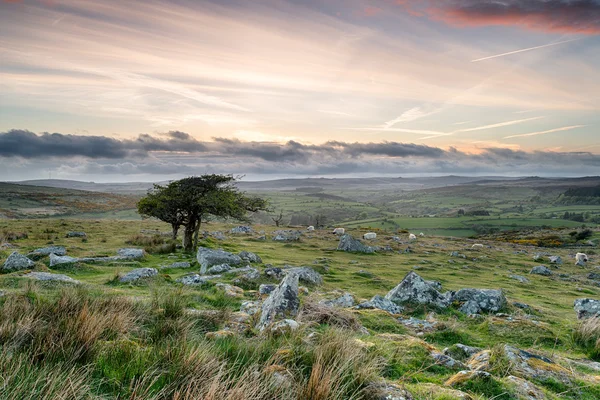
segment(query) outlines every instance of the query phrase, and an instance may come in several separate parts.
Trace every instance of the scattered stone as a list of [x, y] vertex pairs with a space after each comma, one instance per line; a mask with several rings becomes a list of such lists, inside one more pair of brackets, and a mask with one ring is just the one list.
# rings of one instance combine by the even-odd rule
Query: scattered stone
[[169, 265], [163, 266], [160, 268], [169, 269], [189, 268], [191, 268], [191, 263], [189, 262], [175, 262]]
[[441, 308], [445, 308], [451, 303], [451, 295], [448, 291], [444, 296], [437, 290], [420, 277], [417, 273], [410, 271], [405, 277], [402, 282], [389, 292], [386, 294], [385, 298], [397, 304], [406, 303], [424, 304], [436, 306]]
[[379, 295], [375, 295], [372, 299], [366, 302], [361, 303], [356, 306], [357, 309], [379, 309], [387, 312], [393, 315], [399, 314], [403, 311], [403, 307], [402, 307], [387, 299]]
[[200, 274], [205, 274], [208, 268], [216, 265], [225, 264], [234, 265], [238, 265], [242, 263], [242, 259], [237, 255], [228, 252], [221, 249], [215, 250], [203, 247], [199, 247], [197, 253], [197, 261], [201, 267]]
[[530, 274], [536, 274], [545, 276], [549, 276], [552, 275], [552, 271], [547, 268], [548, 267], [542, 266], [536, 266], [535, 268], [534, 266], [530, 272]]
[[216, 232], [212, 232], [208, 234], [213, 238], [217, 240], [225, 240], [227, 239], [223, 232], [219, 231], [214, 231]]
[[55, 254], [57, 256], [66, 256], [66, 248], [62, 246], [51, 246], [48, 247], [36, 249], [27, 255], [30, 259], [34, 260], [38, 260], [42, 258], [51, 254]]
[[482, 351], [482, 348], [473, 347], [457, 343], [443, 350], [443, 354], [447, 355], [453, 358], [458, 360], [463, 361], [470, 358], [474, 355]]
[[600, 316], [600, 301], [592, 299], [586, 298], [582, 298], [574, 300], [574, 308], [577, 314], [577, 319], [583, 319], [598, 316]]
[[86, 238], [87, 236], [85, 232], [72, 231], [66, 233], [66, 238], [77, 238], [81, 237], [82, 238]]
[[592, 272], [587, 275], [587, 277], [588, 279], [593, 280], [600, 280], [600, 273]]
[[66, 275], [61, 274], [57, 274], [45, 272], [31, 272], [22, 276], [24, 277], [41, 281], [53, 281], [69, 283], [75, 284], [79, 284], [80, 282]]
[[298, 295], [298, 289], [299, 275], [295, 273], [288, 273], [278, 286], [263, 303], [262, 310], [259, 322], [256, 327], [261, 331], [277, 319], [297, 315], [300, 303]]
[[524, 284], [526, 284], [530, 283], [530, 280], [523, 276], [519, 275], [509, 275], [509, 277], [518, 281]]
[[135, 269], [120, 277], [119, 281], [124, 283], [136, 281], [140, 279], [146, 278], [150, 278], [156, 276], [159, 272], [154, 268], [150, 268], [144, 267], [146, 268], [141, 268]]
[[219, 264], [211, 267], [205, 272], [210, 275], [222, 274], [222, 273], [230, 271], [233, 268], [228, 264]]
[[284, 335], [296, 330], [300, 327], [300, 324], [294, 320], [290, 319], [285, 319], [275, 323], [269, 326], [268, 329], [269, 333], [276, 336]]
[[377, 382], [369, 385], [368, 390], [370, 397], [375, 400], [412, 400], [414, 399], [410, 392], [395, 384], [386, 382]]
[[431, 355], [437, 364], [444, 366], [451, 369], [462, 369], [466, 368], [465, 364], [445, 354], [437, 352], [432, 352]]
[[218, 331], [212, 332], [208, 332], [205, 334], [205, 338], [211, 340], [215, 340], [229, 338], [235, 336], [235, 332], [228, 330], [220, 330]]
[[531, 310], [531, 306], [530, 306], [527, 304], [519, 302], [513, 302], [512, 304], [516, 307], [525, 310]]
[[302, 234], [302, 232], [298, 230], [278, 230], [274, 232], [273, 233], [273, 240], [276, 241], [288, 242], [293, 241], [299, 241]]
[[240, 308], [240, 311], [246, 313], [250, 315], [254, 315], [259, 313], [261, 310], [261, 302], [259, 301], [243, 301]]
[[117, 251], [117, 255], [120, 257], [127, 259], [140, 259], [144, 257], [145, 253], [146, 252], [142, 249], [132, 248], [122, 248]]
[[372, 272], [364, 270], [358, 270], [360, 271], [353, 273], [356, 275], [366, 278], [372, 278], [375, 276]]
[[228, 284], [221, 283], [217, 283], [215, 286], [220, 289], [223, 290], [225, 295], [229, 297], [231, 297], [238, 298], [243, 297], [244, 291], [242, 288]]
[[259, 279], [260, 279], [260, 273], [258, 269], [253, 268], [249, 268], [249, 270], [243, 275], [240, 278], [244, 280], [251, 281], [255, 281]]
[[282, 279], [285, 274], [284, 273], [282, 269], [277, 267], [272, 267], [270, 268], [266, 268], [264, 272], [266, 276], [270, 278], [279, 280]]
[[253, 229], [249, 226], [237, 226], [239, 227], [235, 227], [230, 230], [230, 233], [235, 234], [249, 234], [253, 233]]
[[563, 262], [561, 257], [559, 256], [550, 256], [549, 259], [550, 263], [553, 264], [561, 265]]
[[468, 315], [477, 314], [484, 312], [497, 312], [505, 306], [507, 302], [502, 290], [494, 289], [475, 289], [470, 288], [466, 289], [462, 289], [455, 293], [453, 300], [465, 303], [461, 306], [460, 311]]
[[195, 274], [191, 275], [187, 275], [182, 277], [176, 281], [185, 285], [201, 285], [206, 283], [214, 279], [221, 278], [221, 276], [219, 275], [209, 275], [211, 276]]
[[271, 284], [261, 284], [259, 287], [259, 294], [262, 295], [267, 295], [273, 292], [277, 287], [277, 285]]
[[295, 267], [297, 268], [292, 268], [285, 270], [286, 276], [292, 273], [298, 275], [300, 281], [312, 285], [321, 285], [323, 281], [322, 276], [317, 272], [313, 269], [309, 267]]
[[321, 304], [331, 307], [349, 308], [355, 305], [355, 299], [353, 295], [347, 292], [341, 296], [335, 299], [331, 300], [325, 300], [318, 302]]
[[24, 255], [21, 254], [15, 251], [11, 253], [4, 263], [3, 268], [4, 271], [17, 271], [22, 270], [29, 269], [33, 267], [35, 263]]
[[339, 243], [337, 249], [339, 251], [354, 252], [370, 254], [375, 252], [375, 249], [373, 247], [365, 245], [357, 239], [353, 238], [350, 234], [345, 234], [340, 237]]
[[79, 262], [79, 259], [77, 258], [72, 257], [68, 256], [62, 256], [56, 255], [53, 253], [51, 253], [49, 259], [50, 263], [49, 264], [50, 267], [52, 267], [63, 264], [71, 264]]
[[548, 358], [508, 345], [504, 345], [504, 354], [511, 363], [513, 371], [519, 375], [527, 379], [544, 380], [551, 377], [562, 379], [571, 374], [567, 369], [566, 369]]
[[246, 251], [243, 251], [238, 254], [240, 258], [244, 261], [251, 263], [262, 263], [262, 261], [261, 257], [254, 253]]
[[543, 391], [530, 381], [517, 377], [511, 375], [503, 379], [503, 381], [513, 388], [519, 399], [528, 400], [540, 400], [547, 399], [547, 397]]
[[423, 320], [412, 317], [406, 319], [400, 318], [397, 320], [402, 324], [411, 328], [423, 331], [431, 330], [435, 328], [438, 322], [432, 321]]

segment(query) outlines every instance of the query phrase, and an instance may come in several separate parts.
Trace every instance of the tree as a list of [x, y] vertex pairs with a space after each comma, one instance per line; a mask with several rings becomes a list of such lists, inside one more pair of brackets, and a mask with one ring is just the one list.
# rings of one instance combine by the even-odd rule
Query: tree
[[247, 213], [268, 209], [266, 200], [256, 197], [251, 197], [239, 191], [234, 185], [236, 178], [230, 175], [211, 174], [197, 177], [192, 177], [170, 182], [167, 186], [156, 185], [138, 204], [138, 212], [143, 216], [154, 217], [172, 225], [174, 238], [180, 226], [184, 226], [183, 246], [185, 251], [192, 251], [198, 244], [198, 234], [201, 224], [213, 218], [233, 219], [241, 221], [249, 221]]
[[281, 210], [278, 216], [272, 217], [271, 218], [277, 227], [279, 227], [283, 219], [283, 210]]
[[318, 214], [314, 216], [314, 224], [316, 228], [324, 227], [327, 219], [327, 216], [323, 214]]

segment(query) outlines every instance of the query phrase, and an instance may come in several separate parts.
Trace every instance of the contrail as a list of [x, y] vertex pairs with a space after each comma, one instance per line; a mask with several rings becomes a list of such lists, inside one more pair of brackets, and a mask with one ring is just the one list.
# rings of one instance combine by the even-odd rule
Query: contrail
[[545, 131], [535, 132], [524, 134], [520, 134], [503, 137], [506, 139], [524, 137], [534, 136], [563, 131], [579, 128], [587, 126], [585, 125], [575, 125], [573, 126], [569, 126], [558, 128], [553, 129]]
[[477, 62], [495, 58], [510, 55], [537, 49], [553, 46], [570, 42], [578, 40], [580, 40], [580, 38], [575, 38], [577, 39], [573, 39], [557, 42], [544, 45], [528, 48], [518, 50], [500, 54], [495, 55], [477, 59], [473, 60], [470, 61], [472, 62]]

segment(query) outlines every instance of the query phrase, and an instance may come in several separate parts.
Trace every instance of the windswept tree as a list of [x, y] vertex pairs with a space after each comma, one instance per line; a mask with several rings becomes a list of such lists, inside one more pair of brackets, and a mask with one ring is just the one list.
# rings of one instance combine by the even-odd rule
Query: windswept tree
[[261, 198], [249, 196], [237, 189], [234, 185], [236, 178], [230, 175], [223, 175], [213, 174], [186, 178], [171, 182], [167, 186], [156, 185], [138, 204], [138, 211], [142, 216], [154, 217], [170, 224], [173, 230], [173, 236], [176, 237], [178, 229], [183, 225], [184, 229], [183, 247], [187, 251], [191, 251], [197, 246], [199, 229], [202, 223], [214, 218], [227, 219], [233, 219], [245, 222], [249, 221], [248, 212], [255, 212], [268, 209], [266, 201]]

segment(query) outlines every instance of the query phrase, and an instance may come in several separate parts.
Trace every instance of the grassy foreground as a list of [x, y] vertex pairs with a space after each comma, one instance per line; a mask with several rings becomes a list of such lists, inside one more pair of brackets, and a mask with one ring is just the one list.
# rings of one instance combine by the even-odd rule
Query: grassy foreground
[[[519, 373], [500, 356], [492, 357], [492, 378], [447, 384], [458, 370], [438, 363], [431, 355], [457, 343], [495, 351], [505, 343], [552, 358], [560, 367], [570, 371], [569, 380], [543, 378], [531, 380], [546, 398], [600, 399], [600, 379], [589, 357], [597, 357], [598, 326], [579, 327], [572, 305], [576, 297], [600, 298], [600, 288], [586, 276], [594, 269], [594, 252], [586, 249], [592, 260], [587, 269], [574, 266], [571, 258], [576, 249], [542, 249], [496, 242], [480, 251], [471, 250], [472, 240], [426, 236], [415, 243], [398, 243], [382, 233], [374, 244], [391, 246], [395, 252], [364, 255], [336, 252], [337, 239], [327, 231], [304, 235], [300, 241], [286, 244], [258, 239], [263, 234], [229, 235], [230, 225], [210, 224], [204, 229], [225, 232], [227, 240], [204, 239], [200, 245], [236, 252], [247, 250], [259, 254], [266, 265], [308, 265], [324, 275], [323, 286], [308, 287], [308, 294], [303, 294], [298, 330], [282, 335], [263, 335], [253, 329], [255, 316], [233, 335], [222, 331], [237, 319], [242, 301], [259, 299], [258, 284], [274, 282], [263, 276], [257, 281], [238, 283], [244, 290], [242, 297], [229, 297], [213, 283], [187, 288], [175, 282], [176, 278], [199, 269], [194, 263], [190, 269], [161, 269], [157, 278], [130, 284], [119, 284], [115, 277], [140, 266], [158, 268], [176, 261], [194, 261], [194, 257], [161, 245], [151, 237], [147, 238], [149, 254], [142, 261], [78, 264], [51, 270], [46, 259], [37, 262], [34, 269], [64, 274], [81, 281], [82, 285], [35, 282], [23, 277], [24, 271], [0, 275], [0, 399], [378, 399], [378, 385], [384, 381], [406, 389], [417, 399], [517, 399], [524, 398], [508, 378]], [[409, 306], [402, 316], [438, 321], [433, 329], [421, 331], [403, 326], [396, 317], [377, 310], [326, 309], [317, 303], [347, 290], [360, 300], [388, 292], [412, 269], [424, 278], [440, 281], [446, 291], [464, 288], [502, 288], [509, 301], [505, 316], [488, 315], [472, 319], [452, 309], [440, 310]], [[129, 241], [140, 243], [141, 230], [169, 230], [164, 224], [153, 221], [96, 221], [47, 219], [2, 221], [0, 234], [10, 239], [26, 232], [27, 238], [9, 240], [21, 254], [51, 244], [65, 246], [70, 257], [112, 255]], [[566, 261], [551, 277], [528, 275], [530, 269], [545, 262], [533, 260], [533, 254], [546, 250]], [[88, 238], [65, 238], [66, 231], [85, 231]], [[0, 249], [0, 265], [14, 249]], [[515, 301], [528, 304], [531, 310], [522, 310], [511, 305]], [[526, 276], [530, 283], [520, 283], [510, 275]], [[265, 230], [268, 238], [273, 227], [255, 226], [255, 231]], [[219, 282], [232, 283], [237, 277], [225, 275]], [[465, 257], [450, 257], [454, 250]]]

